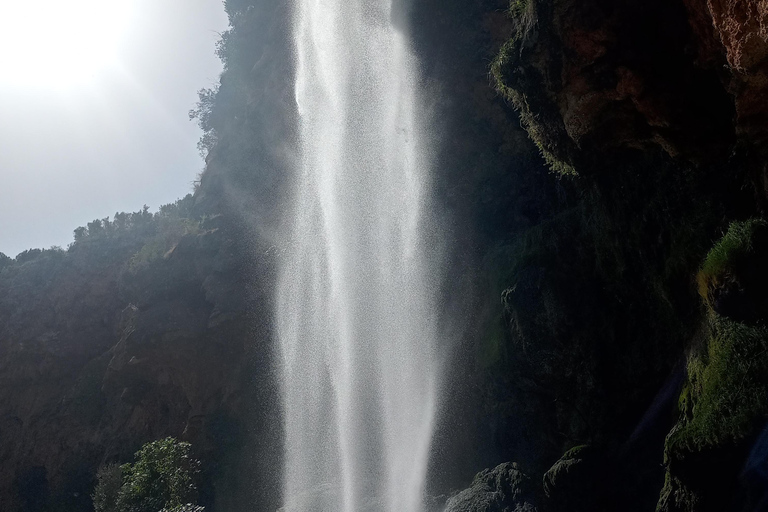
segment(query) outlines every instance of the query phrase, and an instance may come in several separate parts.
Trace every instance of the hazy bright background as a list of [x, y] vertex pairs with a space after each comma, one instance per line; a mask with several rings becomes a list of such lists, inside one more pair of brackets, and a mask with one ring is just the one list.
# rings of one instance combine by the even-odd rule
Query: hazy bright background
[[96, 218], [111, 217], [118, 211], [138, 211], [145, 203], [153, 210], [190, 192], [195, 178], [204, 165], [195, 145], [201, 134], [196, 124], [188, 120], [188, 111], [196, 105], [198, 89], [215, 85], [222, 67], [214, 52], [218, 33], [227, 29], [227, 18], [220, 0], [19, 0], [0, 0], [0, 251], [12, 257], [27, 248], [67, 247], [74, 229]]

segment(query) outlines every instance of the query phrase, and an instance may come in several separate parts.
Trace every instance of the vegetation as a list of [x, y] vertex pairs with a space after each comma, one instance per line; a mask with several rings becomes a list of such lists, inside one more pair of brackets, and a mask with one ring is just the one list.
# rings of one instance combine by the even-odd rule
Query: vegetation
[[161, 206], [156, 213], [150, 213], [148, 206], [134, 213], [118, 212], [111, 218], [97, 219], [74, 230], [74, 240], [65, 251], [59, 247], [26, 250], [12, 259], [0, 253], [0, 271], [6, 280], [21, 279], [20, 284], [41, 280], [47, 275], [59, 272], [62, 266], [104, 265], [121, 264], [127, 272], [135, 272], [161, 258], [184, 236], [201, 232], [201, 224], [207, 218], [198, 216], [193, 212], [194, 198], [189, 194], [176, 202]]
[[[275, 192], [285, 175], [283, 171], [287, 147], [292, 139], [293, 100], [284, 85], [289, 82], [291, 74], [290, 44], [281, 21], [289, 16], [288, 5], [280, 2], [259, 2], [252, 0], [228, 0], [224, 2], [231, 26], [222, 33], [215, 51], [225, 68], [216, 86], [198, 90], [198, 104], [189, 113], [190, 120], [196, 120], [203, 132], [197, 148], [213, 165], [207, 165], [199, 181], [221, 199], [221, 187], [235, 190], [247, 197], [248, 206], [239, 206], [237, 211], [247, 208], [273, 212], [280, 208], [274, 203], [280, 198]], [[215, 213], [229, 213], [218, 207]], [[236, 199], [235, 194], [227, 196], [228, 200]]]
[[761, 319], [765, 314], [725, 316], [733, 311], [723, 306], [724, 290], [736, 288], [747, 297], [748, 307], [761, 306], [760, 302], [753, 299], [739, 282], [754, 284], [753, 262], [762, 267], [768, 252], [763, 241], [768, 224], [760, 219], [732, 222], [726, 233], [707, 254], [697, 276], [699, 293], [707, 307], [707, 319], [702, 329], [703, 341], [693, 347], [687, 361], [687, 379], [678, 399], [679, 420], [667, 437], [665, 447], [666, 478], [658, 509], [696, 510], [704, 504], [712, 511], [729, 505], [721, 501], [732, 492], [733, 477], [719, 478], [719, 474], [734, 475], [743, 463], [739, 455], [763, 427], [768, 414], [768, 328]]
[[734, 442], [754, 433], [756, 427], [761, 426], [767, 408], [768, 390], [768, 328], [761, 326], [750, 326], [712, 314], [709, 327], [710, 336], [706, 346], [692, 353], [688, 361], [688, 382], [679, 402], [683, 422], [667, 442], [670, 454], [685, 451], [698, 451], [708, 446]]
[[551, 107], [545, 99], [546, 91], [542, 90], [540, 77], [535, 76], [534, 70], [527, 70], [527, 74], [521, 73], [518, 63], [529, 42], [529, 36], [537, 27], [538, 21], [536, 0], [511, 0], [508, 11], [513, 22], [513, 35], [501, 48], [491, 63], [490, 69], [494, 84], [499, 93], [512, 104], [519, 114], [521, 123], [536, 146], [550, 169], [561, 176], [574, 176], [578, 174], [565, 155], [569, 146], [568, 139], [560, 128], [561, 122], [557, 113], [552, 111]]
[[753, 256], [756, 249], [755, 240], [758, 235], [764, 236], [764, 232], [768, 229], [768, 222], [761, 219], [748, 219], [750, 220], [733, 222], [726, 233], [710, 251], [705, 259], [697, 276], [698, 290], [700, 295], [711, 309], [713, 305], [713, 292], [725, 286], [727, 281], [734, 279], [749, 258]]
[[197, 498], [197, 490], [195, 481], [200, 469], [200, 463], [190, 456], [191, 445], [172, 438], [167, 438], [145, 444], [135, 455], [136, 460], [133, 464], [107, 465], [100, 469], [97, 475], [98, 483], [92, 495], [95, 512], [201, 512], [205, 509], [194, 504]]
[[149, 238], [159, 234], [165, 235], [172, 231], [177, 233], [195, 224], [193, 210], [194, 200], [193, 195], [189, 194], [173, 203], [162, 205], [156, 213], [152, 214], [146, 205], [139, 211], [131, 213], [121, 212], [115, 213], [112, 222], [109, 218], [97, 219], [74, 230], [74, 242], [70, 245], [70, 249], [78, 249], [83, 246], [102, 242], [106, 240], [120, 241]]

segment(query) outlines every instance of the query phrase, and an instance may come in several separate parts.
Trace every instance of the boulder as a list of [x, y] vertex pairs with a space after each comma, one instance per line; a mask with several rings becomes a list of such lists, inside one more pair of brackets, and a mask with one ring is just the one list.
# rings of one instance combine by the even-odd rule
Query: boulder
[[534, 487], [530, 477], [522, 471], [516, 463], [508, 462], [499, 465], [492, 469], [486, 469], [476, 475], [470, 487], [460, 492], [449, 499], [446, 504], [445, 512], [534, 512], [538, 509], [534, 504], [535, 498]]

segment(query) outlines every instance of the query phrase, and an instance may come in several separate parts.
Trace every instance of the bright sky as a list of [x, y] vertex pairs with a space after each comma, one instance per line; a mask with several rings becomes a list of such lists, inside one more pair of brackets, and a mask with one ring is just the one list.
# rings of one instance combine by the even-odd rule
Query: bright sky
[[72, 230], [96, 218], [111, 217], [118, 211], [138, 211], [145, 203], [153, 210], [192, 191], [192, 181], [204, 165], [195, 145], [201, 134], [195, 122], [189, 121], [187, 112], [196, 105], [198, 89], [215, 85], [222, 67], [214, 52], [218, 33], [227, 28], [227, 18], [220, 0], [0, 0], [0, 251], [12, 257], [27, 248], [65, 246], [72, 241]]

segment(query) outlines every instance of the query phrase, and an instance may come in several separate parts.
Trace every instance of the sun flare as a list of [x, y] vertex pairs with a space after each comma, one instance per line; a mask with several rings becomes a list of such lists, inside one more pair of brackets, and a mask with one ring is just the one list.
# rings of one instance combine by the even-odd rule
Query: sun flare
[[117, 50], [131, 17], [132, 0], [39, 0], [32, 2], [25, 0], [3, 0], [0, 4], [0, 85], [8, 85], [59, 88], [88, 83], [98, 73], [114, 63]]

